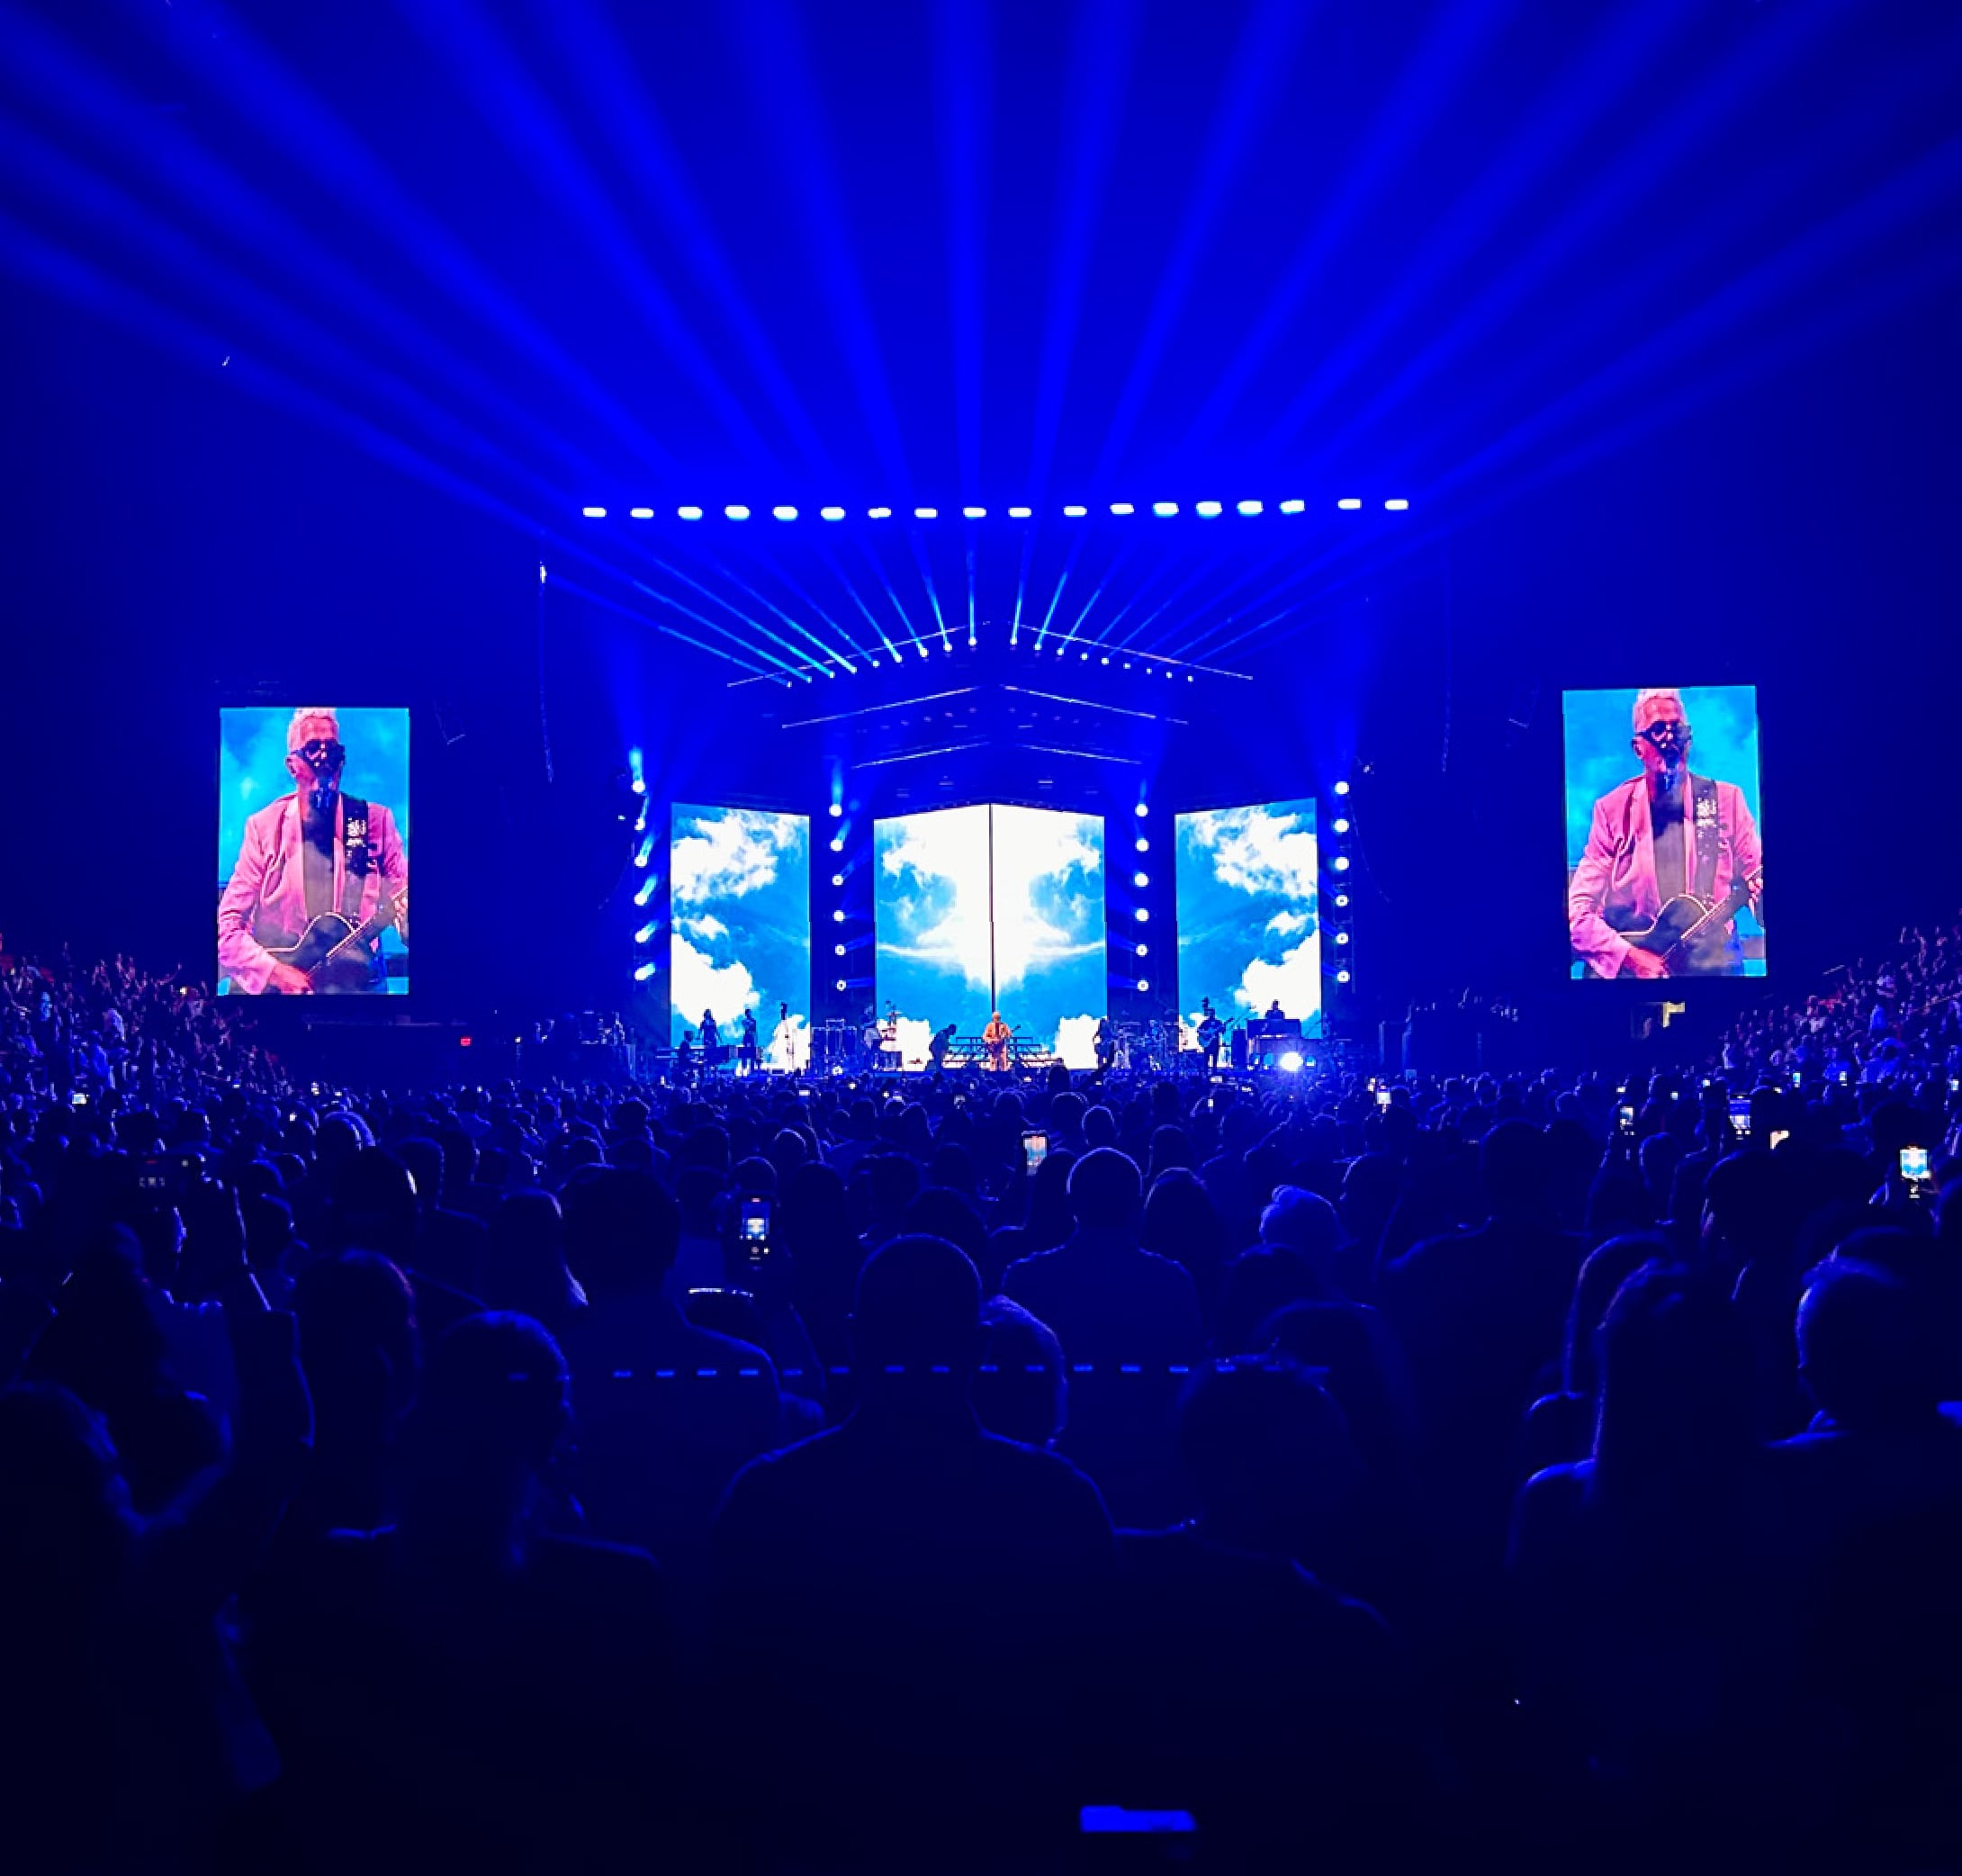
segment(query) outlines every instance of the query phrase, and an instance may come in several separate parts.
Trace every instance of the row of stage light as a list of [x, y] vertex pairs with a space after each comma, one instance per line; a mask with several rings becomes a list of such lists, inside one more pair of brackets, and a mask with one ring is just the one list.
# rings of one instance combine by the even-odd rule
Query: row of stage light
[[[989, 519], [989, 509], [968, 504], [957, 510], [919, 505], [911, 510], [912, 519], [927, 523], [957, 515], [968, 521]], [[1180, 502], [1163, 501], [1143, 505], [1127, 501], [1112, 501], [1107, 506], [1112, 516], [1127, 517], [1147, 511], [1160, 519], [1176, 518], [1183, 511]], [[1192, 512], [1202, 519], [1217, 519], [1228, 512], [1226, 505], [1214, 500], [1191, 503]], [[734, 502], [720, 509], [723, 518], [737, 523], [751, 520], [758, 511], [746, 505]], [[1254, 519], [1268, 512], [1268, 505], [1258, 500], [1243, 500], [1233, 504], [1233, 513]], [[676, 519], [695, 523], [708, 518], [710, 510], [699, 505], [683, 504], [675, 509]], [[805, 513], [796, 505], [779, 504], [768, 510], [770, 518], [781, 522], [794, 522]], [[1306, 513], [1309, 505], [1301, 499], [1287, 499], [1273, 505], [1274, 511], [1290, 516]], [[842, 506], [824, 506], [816, 511], [822, 520], [836, 523], [849, 519], [849, 511]], [[893, 519], [899, 510], [878, 505], [863, 510], [866, 519], [877, 521]], [[1092, 510], [1084, 504], [1067, 504], [1059, 510], [1065, 519], [1085, 519]], [[1361, 497], [1344, 497], [1334, 502], [1338, 511], [1360, 511], [1366, 504]], [[1021, 521], [1034, 519], [1031, 507], [1017, 506], [1005, 510], [1007, 519]], [[603, 504], [582, 507], [583, 519], [606, 519], [611, 511]], [[1381, 502], [1385, 511], [1407, 511], [1412, 504], [1405, 498], [1389, 498]], [[636, 505], [626, 511], [630, 519], [655, 519], [656, 510]]]

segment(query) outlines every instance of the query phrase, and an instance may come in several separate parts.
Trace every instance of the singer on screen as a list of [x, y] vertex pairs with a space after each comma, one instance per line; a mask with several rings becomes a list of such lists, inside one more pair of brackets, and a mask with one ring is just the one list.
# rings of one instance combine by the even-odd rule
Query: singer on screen
[[233, 992], [246, 994], [381, 993], [387, 988], [380, 937], [392, 924], [407, 939], [407, 860], [394, 818], [389, 807], [343, 794], [340, 784], [346, 758], [335, 710], [309, 707], [296, 711], [287, 730], [285, 767], [295, 789], [250, 816], [218, 912], [219, 964]]
[[1573, 952], [1595, 977], [1657, 979], [1694, 975], [1742, 974], [1744, 958], [1735, 930], [1735, 914], [1746, 906], [1762, 920], [1762, 859], [1758, 828], [1740, 787], [1693, 773], [1688, 764], [1693, 735], [1679, 692], [1672, 690], [1639, 690], [1633, 708], [1633, 748], [1643, 772], [1597, 799], [1584, 850], [1569, 884], [1570, 933]]

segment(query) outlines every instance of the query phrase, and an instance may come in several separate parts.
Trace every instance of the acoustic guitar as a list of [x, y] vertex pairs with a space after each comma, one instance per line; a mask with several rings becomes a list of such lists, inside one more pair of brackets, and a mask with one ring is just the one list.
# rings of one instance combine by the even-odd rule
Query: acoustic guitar
[[[316, 994], [346, 994], [369, 990], [374, 975], [370, 944], [407, 909], [407, 890], [396, 896], [384, 896], [374, 913], [358, 925], [339, 913], [327, 913], [310, 920], [298, 940], [287, 947], [268, 948], [268, 954], [276, 961], [292, 966], [307, 976]], [[269, 986], [270, 994], [280, 994]]]
[[1762, 867], [1744, 877], [1721, 900], [1706, 902], [1691, 894], [1678, 895], [1664, 905], [1650, 925], [1619, 933], [1631, 946], [1660, 958], [1669, 977], [1723, 970], [1726, 927], [1738, 912], [1762, 891]]

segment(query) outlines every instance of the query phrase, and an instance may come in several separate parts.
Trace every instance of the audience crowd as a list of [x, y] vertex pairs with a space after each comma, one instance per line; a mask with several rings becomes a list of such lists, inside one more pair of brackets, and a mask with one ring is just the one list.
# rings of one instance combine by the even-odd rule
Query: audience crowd
[[1473, 1857], [1519, 1871], [1740, 1868], [1913, 1872], [1962, 1863], [1962, 932], [1944, 931], [1795, 1006], [1742, 1021], [1706, 1069], [1484, 1078], [1087, 1079], [558, 1084], [383, 1092], [302, 1084], [236, 1011], [127, 964], [0, 961], [0, 1838], [20, 1871], [576, 1870], [717, 1862], [760, 1870], [1146, 1867], [1432, 1870]]

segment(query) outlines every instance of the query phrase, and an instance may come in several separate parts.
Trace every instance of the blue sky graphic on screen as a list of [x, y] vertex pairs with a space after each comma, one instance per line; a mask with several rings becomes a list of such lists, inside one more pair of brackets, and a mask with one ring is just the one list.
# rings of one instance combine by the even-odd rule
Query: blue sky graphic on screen
[[[297, 703], [220, 708], [217, 870], [218, 889], [221, 894], [240, 856], [248, 818], [297, 789], [286, 768], [287, 735], [296, 709], [311, 706]], [[331, 706], [346, 754], [341, 780], [342, 793], [389, 808], [406, 855], [411, 850], [410, 801], [410, 710], [403, 708], [359, 708]], [[405, 948], [392, 926], [382, 933], [382, 954], [393, 958]], [[385, 982], [387, 995], [406, 995], [410, 982], [408, 975], [392, 972]], [[218, 984], [222, 994], [230, 985], [221, 973]]]
[[1319, 1034], [1322, 993], [1318, 895], [1318, 857], [1315, 802], [1303, 799], [1176, 816], [1176, 902], [1180, 1011], [1184, 1024], [1196, 1026], [1203, 997], [1210, 997], [1222, 1020], [1231, 1025], [1261, 1015], [1277, 998], [1286, 1016], [1301, 1020], [1305, 1035]]
[[[1563, 699], [1567, 870], [1570, 880], [1584, 852], [1596, 802], [1613, 789], [1642, 774], [1642, 765], [1632, 747], [1635, 689], [1565, 692]], [[1684, 688], [1678, 692], [1693, 735], [1687, 762], [1691, 774], [1737, 786], [1750, 817], [1761, 834], [1759, 723], [1755, 686]], [[1743, 952], [1742, 975], [1762, 976], [1766, 971], [1764, 931], [1747, 906], [1737, 915], [1736, 932]], [[1570, 960], [1570, 975], [1581, 979], [1587, 970], [1579, 957]]]
[[[807, 1068], [811, 971], [809, 825], [806, 816], [755, 810], [675, 804], [671, 810], [670, 861], [671, 1036], [678, 1043], [684, 1030], [697, 1030], [705, 1008], [714, 1012], [724, 1042], [734, 1048], [744, 1009], [757, 1009], [760, 1043], [769, 1067], [779, 1069]], [[784, 1029], [778, 1012], [781, 1003], [789, 1005], [789, 1027]]]
[[877, 986], [879, 1011], [897, 1006], [904, 1065], [921, 1066], [932, 1032], [952, 1022], [961, 1036], [977, 1036], [996, 1006], [1026, 1047], [1058, 1053], [1072, 1068], [1094, 1066], [1094, 1028], [1107, 1007], [1102, 822], [1099, 816], [1039, 808], [983, 805], [931, 811], [878, 821], [875, 825]]

